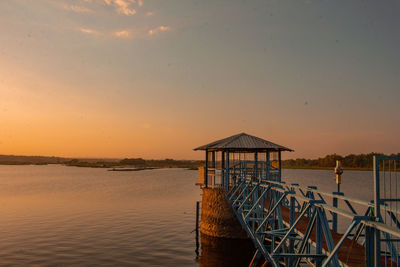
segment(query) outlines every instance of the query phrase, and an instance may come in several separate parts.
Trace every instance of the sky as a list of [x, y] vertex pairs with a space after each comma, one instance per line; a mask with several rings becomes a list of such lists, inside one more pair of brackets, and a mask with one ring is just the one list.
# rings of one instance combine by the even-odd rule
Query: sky
[[398, 0], [377, 1], [373, 0], [291, 0], [197, 0], [59, 0], [3, 0], [0, 6], [0, 154], [116, 158], [134, 157], [151, 158], [202, 159], [204, 155], [192, 148], [232, 135], [245, 132], [296, 150], [284, 153], [283, 158], [314, 158], [334, 153], [342, 155], [375, 152], [400, 153], [400, 119], [398, 109], [400, 98], [400, 4]]

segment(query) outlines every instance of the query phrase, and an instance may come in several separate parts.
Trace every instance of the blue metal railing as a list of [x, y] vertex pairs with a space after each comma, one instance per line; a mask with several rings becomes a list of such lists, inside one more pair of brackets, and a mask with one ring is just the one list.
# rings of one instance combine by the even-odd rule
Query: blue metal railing
[[212, 188], [221, 188], [227, 185], [228, 187], [233, 185], [235, 182], [237, 177], [257, 179], [262, 180], [260, 179], [278, 180], [280, 179], [279, 174], [280, 176], [279, 168], [275, 167], [272, 165], [262, 161], [246, 161], [242, 160], [237, 162], [225, 169], [212, 168], [208, 168], [207, 175], [207, 187]]
[[[390, 228], [400, 229], [399, 215], [400, 201], [400, 176], [399, 172], [400, 160], [400, 156], [374, 156], [374, 215], [376, 218], [377, 222]], [[388, 266], [388, 262], [395, 261], [398, 267], [400, 262], [399, 257], [399, 249], [400, 249], [398, 236], [386, 231], [380, 231], [380, 229], [374, 230], [375, 246], [374, 255], [383, 254], [384, 256], [384, 264]]]
[[[349, 263], [349, 256], [347, 250], [345, 254], [341, 249], [344, 244], [351, 246], [353, 255], [349, 255], [351, 260], [357, 259], [367, 266], [399, 266], [399, 260], [398, 256], [400, 235], [399, 223], [400, 211], [396, 206], [400, 199], [396, 191], [389, 196], [381, 193], [382, 174], [381, 170], [375, 171], [375, 201], [368, 202], [342, 195], [338, 195], [318, 190], [315, 186], [303, 187], [296, 184], [288, 185], [273, 177], [270, 173], [261, 171], [264, 167], [267, 171], [270, 166], [258, 165], [255, 169], [255, 162], [241, 162], [230, 167], [227, 174], [229, 183], [227, 190], [227, 197], [238, 219], [257, 249], [255, 258], [262, 256], [273, 266], [284, 264], [288, 266], [298, 266], [303, 262], [318, 266], [341, 266]], [[338, 234], [329, 227], [333, 220], [328, 220], [328, 214], [339, 216], [347, 219], [344, 234]], [[325, 200], [334, 198], [343, 203], [339, 209], [337, 205], [331, 205]], [[378, 164], [383, 160], [399, 160], [399, 158], [377, 158]], [[393, 176], [397, 178], [397, 170], [392, 170], [390, 178], [394, 184]], [[362, 209], [355, 209], [356, 205]], [[277, 170], [270, 169], [272, 173]]]

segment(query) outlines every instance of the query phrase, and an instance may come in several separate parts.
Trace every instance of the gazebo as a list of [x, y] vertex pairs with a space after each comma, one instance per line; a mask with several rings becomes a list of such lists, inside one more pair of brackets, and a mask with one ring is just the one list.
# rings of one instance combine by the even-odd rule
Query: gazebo
[[245, 133], [240, 133], [196, 148], [193, 150], [201, 150], [205, 151], [205, 161], [204, 172], [200, 174], [199, 178], [204, 177], [202, 185], [206, 188], [224, 188], [227, 190], [237, 182], [237, 177], [249, 177], [253, 179], [265, 179], [277, 181], [281, 181], [281, 151], [294, 151], [291, 149], [268, 141]]

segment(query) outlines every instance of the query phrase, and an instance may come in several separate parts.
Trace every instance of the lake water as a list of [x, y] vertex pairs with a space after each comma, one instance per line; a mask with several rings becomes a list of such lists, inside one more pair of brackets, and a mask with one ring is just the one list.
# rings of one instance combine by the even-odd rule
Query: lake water
[[164, 169], [135, 172], [110, 172], [104, 169], [82, 168], [50, 165], [46, 166], [0, 166], [0, 265], [23, 265], [31, 264], [42, 265], [97, 265], [170, 266], [174, 265], [185, 266], [196, 266], [195, 241], [195, 234], [191, 233], [195, 226], [195, 202], [200, 199], [200, 190], [195, 185], [198, 172], [180, 169]]
[[[252, 249], [246, 244], [220, 240], [214, 240], [203, 237], [201, 241], [203, 246], [197, 255], [194, 229], [195, 225], [195, 202], [201, 199], [200, 190], [195, 184], [197, 180], [197, 171], [178, 169], [162, 169], [133, 172], [110, 172], [104, 169], [82, 168], [53, 165], [46, 166], [0, 166], [0, 265], [90, 265], [169, 266], [229, 266], [240, 265], [251, 257]], [[295, 182], [305, 185], [317, 185], [321, 189], [331, 192], [336, 188], [333, 171], [317, 170], [283, 170], [283, 177], [288, 183]], [[344, 171], [342, 189], [348, 195], [367, 200], [372, 199], [372, 172]], [[247, 252], [246, 257], [232, 258], [238, 250]]]

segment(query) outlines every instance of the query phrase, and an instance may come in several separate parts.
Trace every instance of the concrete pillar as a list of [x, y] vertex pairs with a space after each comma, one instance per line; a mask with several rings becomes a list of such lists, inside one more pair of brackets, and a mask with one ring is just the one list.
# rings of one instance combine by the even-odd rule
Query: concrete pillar
[[225, 196], [225, 190], [221, 188], [203, 188], [202, 205], [201, 215], [200, 232], [203, 234], [213, 237], [229, 238], [240, 239], [244, 239], [248, 237], [245, 232], [242, 228]]

